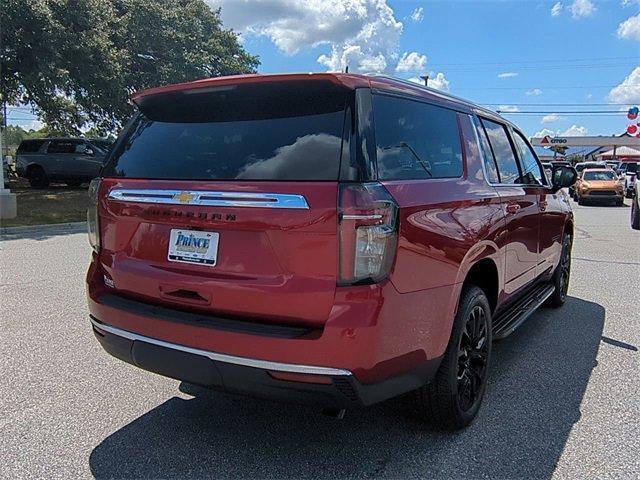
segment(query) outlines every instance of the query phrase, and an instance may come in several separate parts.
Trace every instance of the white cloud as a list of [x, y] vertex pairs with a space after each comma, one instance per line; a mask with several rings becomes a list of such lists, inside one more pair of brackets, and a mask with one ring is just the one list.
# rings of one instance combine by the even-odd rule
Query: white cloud
[[589, 0], [575, 0], [570, 7], [573, 18], [590, 17], [596, 10], [595, 5]]
[[519, 110], [517, 106], [511, 105], [500, 105], [498, 108], [498, 110], [502, 113], [511, 113], [518, 112]]
[[573, 125], [566, 130], [562, 132], [558, 131], [560, 130], [555, 131], [545, 128], [535, 133], [533, 136], [538, 138], [543, 137], [548, 135], [552, 137], [561, 136], [586, 136], [588, 133], [588, 129], [583, 126]]
[[[444, 73], [440, 72], [434, 75], [434, 72], [430, 72], [428, 81], [427, 86], [445, 92], [450, 92], [450, 81], [446, 79]], [[417, 77], [413, 77], [408, 80], [421, 85], [424, 85], [424, 79]]]
[[385, 0], [354, 0], [346, 2], [339, 0], [267, 0], [207, 0], [213, 8], [222, 7], [221, 13], [224, 24], [245, 36], [263, 36], [269, 38], [284, 54], [293, 55], [302, 49], [328, 45], [331, 49], [330, 53], [320, 55], [317, 61], [331, 71], [341, 71], [348, 65], [352, 71], [388, 71], [398, 57], [399, 42], [404, 25], [394, 17], [394, 13]]
[[640, 103], [640, 66], [634, 69], [623, 81], [621, 84], [613, 88], [608, 94], [607, 98], [611, 103], [632, 104], [636, 104]]
[[554, 4], [551, 9], [551, 15], [555, 17], [555, 16], [559, 16], [562, 10], [563, 6], [561, 2], [558, 2]]
[[545, 128], [535, 133], [533, 136], [534, 137], [540, 138], [548, 135], [553, 137], [554, 136], [556, 135], [556, 132], [547, 128]]
[[588, 134], [588, 130], [586, 127], [582, 126], [573, 125], [563, 132], [558, 135], [561, 136], [585, 136]]
[[413, 10], [409, 17], [412, 21], [417, 23], [421, 23], [424, 18], [424, 16], [423, 7], [417, 7], [417, 8]]
[[450, 88], [450, 82], [445, 77], [444, 73], [438, 72], [434, 78], [429, 78], [428, 82], [428, 86], [445, 92], [449, 92]]
[[40, 120], [36, 118], [36, 119], [32, 120], [29, 122], [24, 124], [20, 124], [20, 122], [18, 122], [23, 129], [27, 131], [34, 130], [39, 130], [45, 126], [45, 124]]
[[538, 88], [535, 88], [531, 90], [525, 92], [526, 95], [531, 96], [538, 96], [542, 94], [542, 90]]
[[629, 18], [623, 22], [618, 25], [617, 34], [619, 38], [625, 38], [632, 39], [640, 41], [640, 14]]
[[515, 77], [519, 75], [517, 72], [504, 72], [497, 75], [498, 78], [510, 78]]
[[405, 52], [400, 59], [396, 67], [396, 71], [401, 72], [417, 72], [424, 71], [426, 65], [427, 59], [426, 55], [422, 55], [417, 52], [410, 52], [412, 53]]
[[554, 113], [552, 114], [544, 115], [541, 121], [542, 124], [551, 123], [559, 121], [561, 117]]

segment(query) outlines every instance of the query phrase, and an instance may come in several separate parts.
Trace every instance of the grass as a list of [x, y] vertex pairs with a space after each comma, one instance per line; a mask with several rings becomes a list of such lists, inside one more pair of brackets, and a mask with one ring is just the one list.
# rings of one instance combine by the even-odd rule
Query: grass
[[0, 220], [0, 226], [5, 227], [48, 224], [73, 222], [86, 220], [86, 211], [88, 203], [87, 188], [83, 186], [74, 188], [63, 185], [52, 184], [48, 188], [40, 190], [31, 188], [25, 179], [11, 179], [8, 186], [11, 192], [16, 194], [17, 204], [17, 218]]

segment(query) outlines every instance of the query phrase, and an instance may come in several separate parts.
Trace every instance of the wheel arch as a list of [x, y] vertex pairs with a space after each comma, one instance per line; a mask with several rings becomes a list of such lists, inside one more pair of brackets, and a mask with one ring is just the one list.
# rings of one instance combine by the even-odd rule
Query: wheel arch
[[494, 312], [497, 306], [500, 286], [500, 279], [498, 267], [495, 261], [492, 258], [486, 257], [475, 262], [467, 272], [462, 285], [474, 285], [484, 291], [489, 303], [492, 312]]

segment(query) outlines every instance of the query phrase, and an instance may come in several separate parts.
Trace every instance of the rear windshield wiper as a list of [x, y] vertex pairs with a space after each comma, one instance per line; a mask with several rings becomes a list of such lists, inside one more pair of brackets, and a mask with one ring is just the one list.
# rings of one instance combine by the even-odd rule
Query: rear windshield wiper
[[417, 153], [408, 143], [404, 142], [400, 142], [399, 144], [383, 148], [386, 150], [396, 148], [406, 148], [429, 176], [429, 177], [433, 177], [432, 171], [430, 165], [430, 163], [426, 160], [421, 159]]

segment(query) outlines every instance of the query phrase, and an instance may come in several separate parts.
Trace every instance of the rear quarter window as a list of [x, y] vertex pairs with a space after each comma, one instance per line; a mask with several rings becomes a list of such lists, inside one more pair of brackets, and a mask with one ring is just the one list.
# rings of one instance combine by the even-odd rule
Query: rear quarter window
[[45, 140], [25, 140], [20, 143], [16, 153], [34, 153], [39, 151], [42, 146], [45, 142]]
[[452, 110], [421, 102], [387, 95], [374, 95], [373, 100], [378, 175], [381, 180], [398, 180], [460, 177], [463, 171], [461, 142], [456, 112]]

